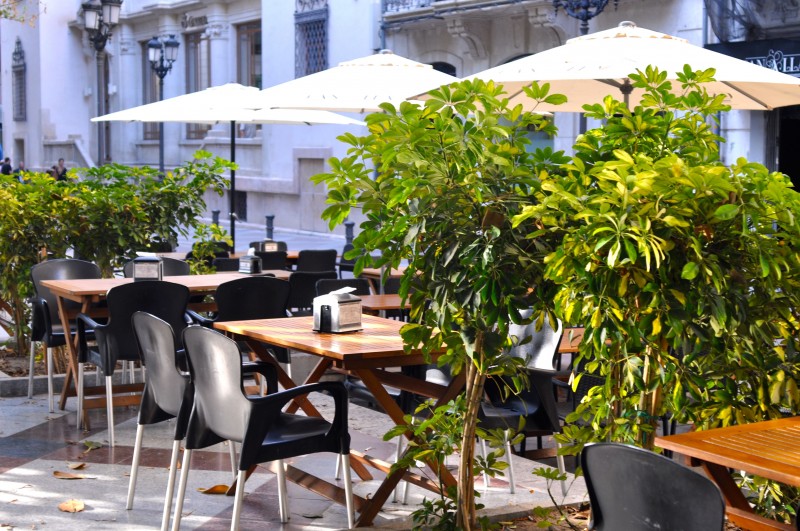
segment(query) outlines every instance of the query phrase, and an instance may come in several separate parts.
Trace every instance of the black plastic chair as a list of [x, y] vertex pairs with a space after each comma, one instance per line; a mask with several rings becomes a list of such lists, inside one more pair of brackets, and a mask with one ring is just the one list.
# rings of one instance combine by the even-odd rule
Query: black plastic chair
[[[516, 341], [509, 354], [525, 359], [525, 371], [530, 385], [518, 394], [507, 394], [509, 389], [513, 389], [513, 383], [503, 378], [489, 378], [484, 386], [488, 401], [482, 402], [479, 414], [480, 427], [487, 430], [505, 429], [510, 491], [513, 495], [515, 489], [514, 484], [512, 461], [511, 434], [517, 430], [521, 419], [525, 420], [522, 432], [526, 437], [548, 435], [561, 431], [554, 389], [553, 378], [560, 374], [555, 369], [556, 358], [562, 334], [560, 322], [557, 330], [553, 330], [547, 321], [537, 332], [535, 323], [524, 325], [510, 325], [509, 333]], [[563, 473], [565, 469], [563, 456], [556, 455], [558, 470]], [[525, 439], [522, 440], [520, 454], [525, 454]], [[522, 312], [524, 317], [530, 317], [530, 311]], [[485, 441], [481, 442], [485, 454]]]
[[[268, 319], [286, 317], [290, 286], [288, 282], [274, 277], [259, 276], [257, 277], [245, 277], [220, 284], [215, 292], [214, 297], [217, 307], [217, 313], [213, 319], [205, 318], [190, 310], [188, 313], [196, 323], [211, 328], [215, 322], [219, 322], [258, 319]], [[277, 361], [287, 364], [288, 372], [291, 377], [291, 362], [288, 350], [282, 347], [268, 346]]]
[[355, 288], [354, 295], [371, 295], [371, 284], [367, 279], [357, 278], [359, 279], [352, 278], [354, 279], [321, 279], [316, 282], [316, 292], [317, 296], [327, 294], [332, 291], [347, 287]]
[[[185, 437], [194, 398], [194, 390], [188, 374], [181, 366], [185, 364], [185, 353], [179, 350], [179, 345], [172, 328], [168, 323], [146, 312], [136, 312], [132, 318], [133, 329], [146, 371], [145, 385], [140, 406], [130, 477], [126, 509], [131, 510], [133, 506], [145, 425], [151, 425], [175, 418], [175, 425], [166, 494], [162, 519], [162, 529], [166, 529], [170, 518], [180, 444]], [[267, 364], [248, 363], [244, 367], [246, 373], [257, 371], [267, 376], [269, 387], [273, 392], [277, 390], [277, 380], [274, 368]], [[233, 445], [231, 443], [232, 460], [235, 464]], [[234, 476], [236, 471], [234, 464]]]
[[211, 265], [217, 272], [237, 272], [239, 269], [239, 258], [231, 258], [219, 257], [212, 260]]
[[337, 252], [334, 248], [327, 250], [299, 250], [297, 262], [295, 268], [296, 271], [308, 271], [315, 272], [336, 270], [337, 264]]
[[[186, 312], [189, 296], [189, 289], [183, 285], [162, 281], [141, 281], [115, 286], [109, 290], [106, 298], [108, 307], [109, 317], [107, 324], [99, 324], [86, 314], [79, 314], [77, 320], [79, 341], [78, 402], [78, 425], [81, 426], [83, 407], [83, 372], [85, 363], [90, 362], [97, 366], [105, 377], [109, 441], [111, 447], [115, 446], [112, 379], [116, 368], [117, 361], [141, 361], [131, 321], [133, 314], [139, 311], [148, 312], [168, 322], [177, 335], [187, 326]], [[85, 330], [94, 330], [97, 345], [89, 347]]]
[[[82, 260], [72, 259], [53, 259], [34, 265], [31, 269], [31, 275], [35, 295], [29, 299], [32, 306], [31, 329], [31, 342], [28, 393], [30, 399], [33, 395], [35, 348], [35, 342], [44, 343], [46, 350], [46, 358], [48, 382], [48, 399], [50, 412], [54, 412], [53, 357], [53, 348], [66, 345], [66, 336], [59, 316], [57, 297], [47, 288], [40, 283], [45, 280], [84, 279], [101, 279], [101, 270], [96, 264]], [[79, 303], [64, 299], [63, 303], [68, 311], [77, 311], [81, 307]]]
[[722, 530], [724, 525], [725, 504], [718, 488], [710, 479], [665, 457], [641, 448], [615, 443], [597, 443], [584, 446], [581, 455], [581, 462], [592, 510], [592, 519], [588, 528], [599, 531], [607, 530], [648, 531], [655, 529], [693, 531], [705, 531]]
[[[247, 397], [242, 390], [240, 355], [235, 342], [212, 330], [197, 325], [186, 329], [183, 336], [195, 391], [195, 405], [190, 417], [176, 505], [173, 529], [179, 529], [192, 452], [226, 440], [241, 442], [241, 448], [231, 526], [232, 531], [238, 529], [247, 471], [259, 463], [276, 461], [281, 522], [286, 523], [289, 517], [283, 459], [320, 452], [332, 452], [340, 455], [342, 466], [345, 471], [344, 485], [349, 527], [354, 525], [352, 486], [350, 475], [347, 393], [341, 382], [325, 382], [301, 386], [262, 397]], [[312, 392], [325, 392], [333, 397], [335, 408], [334, 418], [329, 422], [322, 418], [283, 413], [282, 408], [293, 399]]]
[[325, 279], [338, 279], [338, 273], [334, 270], [316, 272], [306, 271], [294, 272], [290, 274], [289, 278], [290, 292], [287, 307], [293, 316], [312, 315], [313, 300], [316, 296], [316, 284], [318, 280]]
[[[162, 257], [161, 259], [163, 266], [162, 272], [164, 277], [169, 276], [181, 276], [190, 275], [190, 267], [187, 261], [166, 257]], [[125, 278], [129, 278], [133, 277], [133, 260], [132, 260], [123, 265], [123, 274]]]
[[255, 256], [261, 257], [262, 263], [262, 270], [287, 270], [287, 251], [256, 251]]
[[341, 257], [337, 262], [339, 274], [339, 278], [342, 278], [342, 272], [346, 271], [353, 273], [356, 259], [349, 259], [345, 257], [346, 253], [354, 248], [353, 244], [345, 244], [342, 251]]

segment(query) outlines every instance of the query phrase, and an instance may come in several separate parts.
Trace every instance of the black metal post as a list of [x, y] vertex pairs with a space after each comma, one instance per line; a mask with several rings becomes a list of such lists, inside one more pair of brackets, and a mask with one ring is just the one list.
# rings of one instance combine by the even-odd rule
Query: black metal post
[[[165, 174], [164, 151], [164, 123], [159, 121], [159, 173], [162, 179], [164, 178]], [[163, 76], [159, 76], [159, 101], [163, 101], [164, 81]]]
[[216, 210], [212, 210], [212, 224], [217, 225], [219, 225], [220, 210], [218, 209], [214, 209]]
[[271, 240], [273, 239], [274, 221], [275, 215], [265, 215], [266, 231], [266, 239]]
[[[105, 75], [105, 53], [104, 49], [96, 50], [97, 84], [97, 111], [99, 117], [105, 114], [104, 104], [105, 100], [105, 85], [104, 81]], [[98, 129], [97, 133], [98, 149], [98, 155], [97, 166], [103, 165], [105, 160], [104, 122], [97, 122]]]
[[[236, 214], [236, 197], [235, 168], [231, 168], [229, 210], [230, 232], [232, 243], [232, 251], [235, 251], [235, 223], [238, 218]], [[230, 128], [231, 146], [235, 145], [235, 136], [236, 130], [235, 125], [235, 121], [230, 121]], [[235, 164], [235, 149], [231, 149], [231, 162]]]
[[354, 237], [354, 227], [355, 223], [351, 221], [344, 222], [345, 228], [345, 236], [346, 244], [352, 244]]

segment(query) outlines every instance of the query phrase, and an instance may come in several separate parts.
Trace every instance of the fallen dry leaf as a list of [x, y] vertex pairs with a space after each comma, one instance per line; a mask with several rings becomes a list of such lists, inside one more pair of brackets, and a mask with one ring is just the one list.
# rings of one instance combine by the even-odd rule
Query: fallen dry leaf
[[83, 502], [79, 500], [72, 499], [61, 503], [58, 505], [58, 509], [63, 512], [67, 512], [74, 513], [83, 511], [85, 506]]
[[11, 531], [15, 526], [11, 525], [13, 524], [8, 524], [2, 523], [4, 524], [0, 524], [0, 531]]
[[82, 469], [86, 467], [86, 463], [84, 462], [80, 462], [82, 463], [68, 463], [67, 465], [69, 469], [76, 470]]
[[226, 494], [230, 487], [226, 485], [220, 484], [221, 485], [216, 485], [212, 487], [204, 489], [205, 488], [198, 488], [197, 490], [202, 493], [207, 494]]
[[54, 471], [53, 476], [59, 479], [73, 480], [82, 479], [95, 479], [89, 477], [82, 474], [74, 474], [66, 472], [58, 471]]

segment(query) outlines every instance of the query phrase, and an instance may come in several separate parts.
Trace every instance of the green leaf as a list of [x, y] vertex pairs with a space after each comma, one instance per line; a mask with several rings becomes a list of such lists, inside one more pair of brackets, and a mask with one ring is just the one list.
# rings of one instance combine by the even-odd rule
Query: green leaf
[[692, 280], [696, 278], [700, 271], [700, 266], [695, 262], [687, 262], [683, 267], [681, 274], [681, 278], [688, 280]]
[[727, 221], [732, 219], [738, 214], [739, 210], [739, 206], [734, 204], [726, 204], [717, 208], [713, 214], [713, 218], [718, 221]]

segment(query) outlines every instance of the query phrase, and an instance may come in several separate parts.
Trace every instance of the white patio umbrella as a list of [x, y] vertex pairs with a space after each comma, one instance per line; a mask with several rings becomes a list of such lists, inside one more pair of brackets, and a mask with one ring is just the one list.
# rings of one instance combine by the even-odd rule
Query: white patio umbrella
[[265, 107], [309, 109], [363, 113], [380, 111], [379, 104], [387, 102], [397, 106], [411, 95], [416, 94], [458, 81], [456, 77], [434, 70], [431, 65], [417, 62], [395, 54], [388, 50], [384, 50], [380, 53], [340, 63], [335, 67], [264, 89], [259, 96]]
[[580, 112], [584, 104], [600, 103], [609, 94], [637, 106], [642, 96], [641, 90], [634, 90], [625, 98], [624, 91], [632, 89], [627, 75], [652, 65], [667, 73], [675, 92], [682, 90], [674, 75], [688, 63], [693, 70], [716, 68], [715, 82], [703, 84], [710, 94], [726, 94], [725, 102], [734, 109], [751, 110], [768, 110], [783, 106], [800, 104], [800, 79], [690, 44], [684, 39], [638, 27], [632, 22], [622, 22], [619, 27], [567, 40], [566, 44], [474, 74], [468, 78], [491, 80], [503, 85], [513, 104], [520, 103], [528, 109], [534, 104], [521, 89], [533, 81], [550, 83], [552, 92], [567, 95], [568, 103], [559, 106], [542, 104], [535, 107], [537, 111], [565, 111]]
[[[318, 124], [365, 125], [361, 121], [326, 111], [298, 109], [274, 109], [264, 108], [256, 101], [260, 92], [259, 88], [230, 83], [175, 97], [93, 118], [92, 122], [111, 121], [144, 122], [172, 122], [213, 124], [223, 122], [230, 122], [230, 160], [235, 163], [236, 145], [236, 123], [267, 124]], [[230, 234], [235, 247], [235, 170], [231, 170], [229, 207], [230, 211]]]

